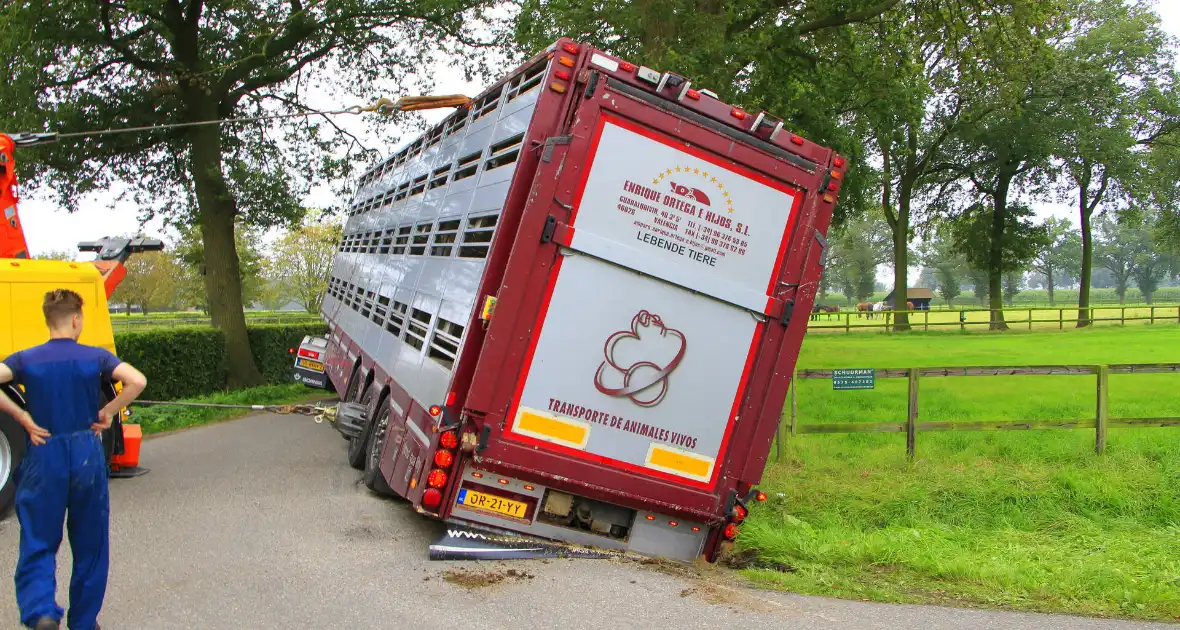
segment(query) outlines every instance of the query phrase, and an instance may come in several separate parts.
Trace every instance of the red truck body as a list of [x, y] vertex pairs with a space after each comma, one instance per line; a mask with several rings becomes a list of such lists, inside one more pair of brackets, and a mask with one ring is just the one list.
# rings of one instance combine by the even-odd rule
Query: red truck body
[[[365, 405], [366, 417], [351, 438], [354, 458], [372, 487], [405, 497], [420, 511], [451, 522], [684, 560], [714, 558], [723, 542], [736, 536], [765, 466], [822, 272], [827, 230], [846, 165], [842, 157], [783, 129], [778, 119], [729, 106], [675, 74], [654, 72], [564, 38], [474, 99], [471, 111], [458, 112], [364, 178], [335, 266], [323, 313], [331, 328], [323, 355], [327, 375], [345, 400]], [[493, 238], [479, 237], [474, 210], [482, 193], [457, 193], [467, 180], [492, 181], [506, 151], [491, 138], [479, 173], [465, 166], [464, 146], [444, 155], [448, 133], [464, 125], [474, 138], [476, 121], [502, 109], [495, 127], [509, 126], [509, 112], [530, 81], [531, 112], [516, 121], [514, 169], [501, 184]], [[430, 239], [420, 240], [423, 262], [390, 263], [387, 257], [414, 254], [422, 210], [402, 210], [418, 188], [427, 208], [434, 180], [440, 183]], [[470, 200], [465, 222], [447, 223], [448, 199]], [[428, 282], [430, 264], [449, 264], [437, 283]], [[417, 292], [402, 298], [413, 264]], [[402, 219], [359, 219], [381, 211]], [[469, 267], [463, 250], [481, 260]], [[415, 156], [430, 163], [413, 170]]]

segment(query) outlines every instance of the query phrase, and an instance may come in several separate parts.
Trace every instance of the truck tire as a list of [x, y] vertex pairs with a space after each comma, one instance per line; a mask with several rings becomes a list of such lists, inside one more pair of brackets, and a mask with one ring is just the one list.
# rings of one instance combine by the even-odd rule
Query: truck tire
[[16, 472], [26, 452], [27, 446], [27, 434], [15, 419], [5, 413], [0, 413], [0, 518], [6, 518], [11, 512], [15, 503], [16, 481]]
[[392, 413], [388, 395], [382, 402], [374, 421], [370, 423], [372, 430], [368, 442], [362, 480], [369, 489], [379, 495], [389, 496], [394, 494], [379, 467], [381, 452], [387, 436]]
[[371, 386], [366, 389], [359, 402], [366, 407], [366, 424], [364, 429], [357, 438], [350, 440], [347, 453], [348, 464], [359, 471], [364, 469], [368, 443], [374, 423], [372, 419], [375, 414], [373, 406], [376, 401], [374, 399], [379, 393]]

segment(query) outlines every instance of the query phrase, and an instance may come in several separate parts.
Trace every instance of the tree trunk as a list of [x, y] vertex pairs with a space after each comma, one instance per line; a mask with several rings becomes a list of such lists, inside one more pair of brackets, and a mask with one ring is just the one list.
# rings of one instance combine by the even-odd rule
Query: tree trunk
[[1008, 330], [1004, 317], [1003, 308], [1003, 248], [1004, 228], [1007, 198], [1011, 178], [1001, 173], [998, 180], [993, 202], [992, 230], [988, 266], [989, 294], [990, 302], [990, 319], [989, 330]]
[[1054, 294], [1054, 281], [1052, 269], [1051, 268], [1046, 270], [1046, 283], [1049, 305], [1051, 307], [1055, 305]]
[[901, 332], [910, 330], [909, 315], [903, 308], [908, 300], [908, 233], [912, 194], [914, 182], [907, 177], [902, 177], [899, 182], [898, 195], [898, 206], [895, 226], [893, 226], [894, 274], [893, 310], [898, 311], [895, 315], [893, 330]]
[[225, 354], [227, 361], [227, 385], [230, 389], [262, 385], [264, 380], [256, 364], [251, 349], [245, 321], [239, 260], [234, 238], [236, 202], [222, 174], [221, 143], [218, 127], [201, 127], [191, 131], [192, 161], [192, 174], [198, 205], [198, 220], [200, 225], [204, 250], [204, 280], [212, 325], [222, 331], [225, 341]]
[[1079, 306], [1076, 327], [1081, 328], [1091, 325], [1089, 308], [1090, 300], [1090, 289], [1092, 280], [1093, 250], [1092, 230], [1091, 223], [1092, 214], [1088, 206], [1087, 193], [1084, 186], [1079, 194], [1080, 212], [1080, 224], [1082, 244], [1081, 266], [1079, 283]]

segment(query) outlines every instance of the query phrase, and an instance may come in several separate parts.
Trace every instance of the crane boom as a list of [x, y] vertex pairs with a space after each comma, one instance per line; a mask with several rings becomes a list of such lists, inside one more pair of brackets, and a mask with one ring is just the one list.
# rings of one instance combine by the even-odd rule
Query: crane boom
[[16, 144], [12, 137], [0, 133], [0, 212], [3, 222], [0, 226], [0, 258], [29, 258], [28, 247], [17, 213], [17, 192], [14, 151]]

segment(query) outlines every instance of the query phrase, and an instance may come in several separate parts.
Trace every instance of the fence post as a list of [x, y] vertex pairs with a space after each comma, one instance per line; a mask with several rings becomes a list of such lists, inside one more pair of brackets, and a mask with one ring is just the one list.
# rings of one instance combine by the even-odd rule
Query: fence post
[[790, 391], [791, 395], [790, 432], [791, 437], [796, 437], [797, 415], [797, 369], [792, 372]]
[[924, 331], [928, 331], [929, 327], [929, 310], [925, 310], [927, 311], [924, 311]]
[[1028, 314], [1028, 330], [1032, 330], [1033, 309], [1029, 309]]
[[1064, 309], [1059, 309], [1059, 330], [1063, 329], [1063, 313]]
[[846, 333], [850, 333], [850, 328], [851, 312], [849, 312], [845, 314], [846, 320]]
[[1149, 311], [1149, 324], [1154, 324], [1154, 314], [1155, 306], [1150, 306]]
[[1097, 394], [1096, 417], [1096, 453], [1100, 455], [1104, 452], [1107, 434], [1108, 412], [1108, 365], [1099, 365], [1097, 372]]
[[908, 372], [908, 408], [906, 429], [907, 433], [906, 445], [907, 449], [907, 457], [911, 462], [915, 459], [916, 441], [916, 426], [918, 415], [918, 376], [919, 372], [917, 368], [910, 368]]
[[1126, 307], [1124, 306], [1125, 307], [1121, 307], [1120, 325], [1125, 327], [1125, 315]]

